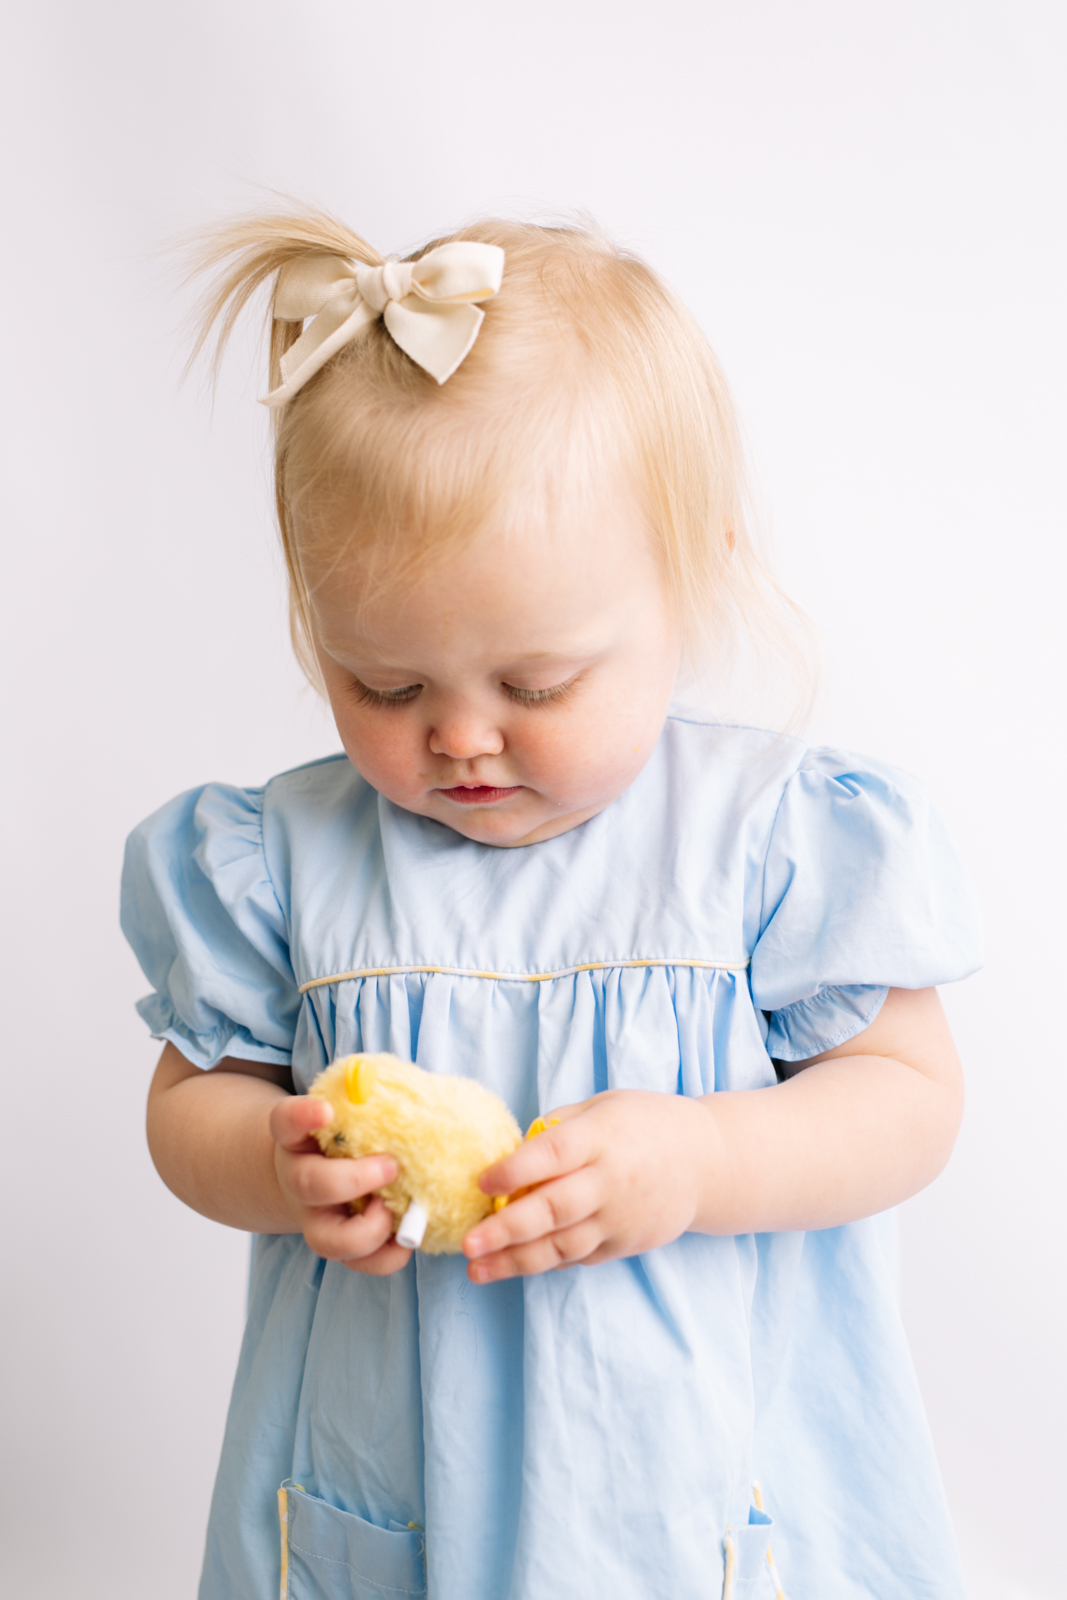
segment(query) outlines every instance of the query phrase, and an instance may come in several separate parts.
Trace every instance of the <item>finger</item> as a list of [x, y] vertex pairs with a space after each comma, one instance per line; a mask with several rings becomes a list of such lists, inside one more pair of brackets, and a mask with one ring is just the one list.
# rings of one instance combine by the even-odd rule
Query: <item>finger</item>
[[376, 1197], [361, 1215], [351, 1215], [340, 1209], [314, 1208], [302, 1220], [305, 1241], [314, 1252], [326, 1259], [340, 1262], [359, 1261], [375, 1253], [392, 1238], [395, 1221], [392, 1214], [381, 1199]]
[[562, 1178], [543, 1184], [533, 1192], [480, 1223], [464, 1237], [463, 1250], [470, 1260], [573, 1226], [596, 1213], [601, 1203], [601, 1181], [593, 1168], [584, 1167]]
[[485, 1194], [510, 1194], [518, 1190], [562, 1175], [589, 1162], [593, 1153], [593, 1136], [587, 1120], [576, 1114], [524, 1143], [513, 1152], [484, 1171], [479, 1178], [479, 1186]]
[[557, 1121], [563, 1122], [574, 1118], [586, 1110], [593, 1104], [593, 1100], [587, 1100], [554, 1109], [545, 1114], [544, 1122]]
[[518, 1245], [471, 1262], [468, 1267], [468, 1276], [475, 1284], [484, 1284], [519, 1276], [535, 1275], [593, 1259], [603, 1240], [602, 1230], [596, 1218], [590, 1218], [569, 1229]]
[[398, 1245], [391, 1239], [369, 1256], [359, 1259], [347, 1260], [339, 1263], [350, 1271], [376, 1276], [390, 1275], [406, 1266], [413, 1252]]
[[271, 1136], [285, 1149], [297, 1149], [304, 1145], [314, 1130], [328, 1126], [333, 1118], [333, 1109], [328, 1101], [316, 1097], [304, 1096], [288, 1096], [276, 1103], [271, 1112], [269, 1124]]
[[330, 1159], [319, 1153], [295, 1153], [284, 1149], [279, 1152], [277, 1166], [279, 1180], [288, 1194], [300, 1204], [309, 1207], [339, 1205], [375, 1192], [396, 1179], [399, 1173], [399, 1166], [394, 1157], [385, 1154], [353, 1159]]

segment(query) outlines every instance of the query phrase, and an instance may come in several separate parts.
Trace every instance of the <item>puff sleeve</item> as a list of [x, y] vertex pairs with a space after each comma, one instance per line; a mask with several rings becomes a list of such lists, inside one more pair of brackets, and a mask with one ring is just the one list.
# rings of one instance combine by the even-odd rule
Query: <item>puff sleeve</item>
[[262, 825], [263, 791], [211, 785], [178, 796], [139, 826], [127, 841], [122, 883], [121, 925], [154, 992], [136, 1005], [155, 1038], [170, 1040], [195, 1065], [208, 1069], [225, 1056], [288, 1065], [301, 1001], [290, 961], [286, 922], [265, 858]]
[[752, 954], [750, 978], [755, 1005], [769, 1015], [768, 1054], [784, 1062], [803, 1060], [846, 1041], [873, 1021], [889, 987], [925, 988], [963, 978], [981, 965], [980, 921], [975, 895], [944, 828], [917, 781], [897, 769], [828, 748], [809, 751], [783, 791], [765, 862], [759, 936]]

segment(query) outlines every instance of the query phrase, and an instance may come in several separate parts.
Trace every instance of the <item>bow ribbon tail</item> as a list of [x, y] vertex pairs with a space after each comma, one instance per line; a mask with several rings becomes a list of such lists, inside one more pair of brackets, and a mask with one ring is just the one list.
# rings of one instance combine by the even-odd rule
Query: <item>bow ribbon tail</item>
[[375, 319], [375, 314], [357, 295], [354, 308], [351, 297], [346, 295], [323, 308], [281, 359], [280, 367], [282, 383], [260, 402], [273, 409], [289, 400], [340, 349], [346, 344], [366, 325]]
[[441, 385], [452, 375], [463, 361], [475, 342], [485, 313], [471, 303], [442, 304], [411, 295], [400, 301], [391, 301], [386, 305], [383, 315], [386, 326], [395, 343]]

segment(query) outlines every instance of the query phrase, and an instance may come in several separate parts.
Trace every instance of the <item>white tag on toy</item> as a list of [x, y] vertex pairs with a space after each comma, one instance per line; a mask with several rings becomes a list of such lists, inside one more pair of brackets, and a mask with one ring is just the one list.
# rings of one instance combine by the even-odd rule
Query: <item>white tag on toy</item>
[[422, 1243], [428, 1223], [428, 1214], [422, 1205], [413, 1199], [400, 1222], [395, 1237], [397, 1244], [406, 1249], [417, 1249]]

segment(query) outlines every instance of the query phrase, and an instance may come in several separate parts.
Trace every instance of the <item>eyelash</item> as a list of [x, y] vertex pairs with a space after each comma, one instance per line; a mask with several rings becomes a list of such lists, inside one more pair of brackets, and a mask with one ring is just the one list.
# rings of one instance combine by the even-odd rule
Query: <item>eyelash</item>
[[[416, 697], [422, 686], [417, 684], [390, 691], [377, 691], [364, 684], [357, 679], [352, 679], [351, 692], [359, 704], [376, 707], [397, 706], [407, 704]], [[518, 703], [528, 707], [535, 707], [561, 701], [569, 695], [577, 679], [571, 679], [564, 683], [544, 690], [528, 690], [501, 683], [501, 688], [507, 695]]]
[[390, 691], [377, 691], [367, 686], [357, 679], [352, 679], [351, 690], [353, 696], [359, 704], [377, 707], [403, 705], [413, 699], [419, 691], [421, 685], [413, 685]]
[[561, 701], [569, 696], [577, 680], [572, 679], [562, 684], [541, 690], [527, 690], [504, 684], [500, 685], [508, 696], [520, 704], [527, 706], [539, 706]]

